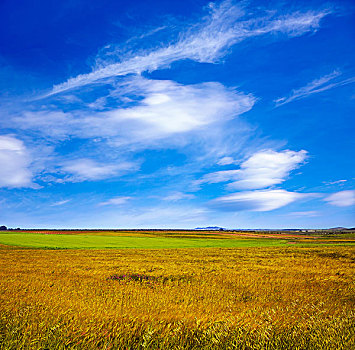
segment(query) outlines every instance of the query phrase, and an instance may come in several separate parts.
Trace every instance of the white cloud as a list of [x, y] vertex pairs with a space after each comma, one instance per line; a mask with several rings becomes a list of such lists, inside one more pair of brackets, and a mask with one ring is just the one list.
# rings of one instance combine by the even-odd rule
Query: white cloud
[[16, 188], [17, 187], [33, 187], [32, 178], [32, 174], [29, 168], [31, 161], [30, 155], [23, 142], [15, 137], [8, 135], [2, 135], [0, 138], [0, 187]]
[[229, 184], [230, 188], [239, 189], [258, 189], [281, 183], [286, 179], [290, 172], [300, 166], [306, 158], [307, 152], [303, 150], [297, 152], [289, 150], [278, 152], [270, 150], [254, 153], [249, 159], [242, 163], [240, 171], [238, 175], [239, 180]]
[[326, 201], [330, 204], [335, 206], [342, 207], [351, 206], [355, 204], [355, 191], [353, 190], [347, 190], [343, 191], [337, 192], [329, 196], [324, 199]]
[[[94, 111], [90, 112], [74, 111], [70, 113], [66, 113], [55, 111], [45, 111], [25, 113], [11, 120], [21, 129], [37, 130], [53, 138], [62, 139], [69, 136], [73, 136], [81, 138], [104, 137], [114, 139], [116, 144], [146, 143], [176, 134], [186, 133], [203, 129], [212, 124], [220, 124], [250, 110], [255, 102], [255, 98], [249, 94], [244, 94], [215, 82], [190, 85], [183, 85], [167, 80], [152, 80], [141, 77], [130, 77], [118, 83], [108, 97], [113, 98], [119, 101], [130, 98], [131, 102], [121, 107], [117, 107], [108, 111]], [[175, 142], [172, 137], [171, 143]]]
[[62, 171], [63, 171], [72, 175], [68, 176], [59, 182], [69, 182], [92, 181], [104, 179], [117, 176], [122, 175], [129, 171], [136, 169], [136, 165], [132, 163], [126, 162], [122, 162], [119, 164], [101, 164], [89, 159], [82, 158], [82, 159], [73, 160], [67, 162], [62, 165]]
[[226, 182], [231, 181], [236, 179], [240, 173], [240, 170], [227, 170], [225, 171], [219, 171], [211, 173], [204, 175], [202, 179], [197, 181], [199, 183], [215, 183]]
[[287, 205], [299, 199], [304, 198], [309, 195], [295, 192], [289, 192], [285, 190], [259, 190], [257, 191], [247, 191], [231, 194], [217, 198], [209, 203], [211, 206], [225, 210], [236, 211], [248, 210], [253, 211], [270, 211]]
[[278, 152], [271, 150], [264, 150], [253, 154], [253, 155], [241, 164], [240, 169], [235, 170], [219, 171], [205, 175], [202, 179], [197, 181], [199, 184], [204, 183], [209, 183], [230, 182], [227, 187], [230, 189], [259, 189], [282, 183], [286, 179], [290, 172], [300, 166], [305, 161], [307, 154], [307, 152], [303, 150], [297, 152], [289, 150]]
[[186, 199], [193, 199], [195, 197], [194, 195], [180, 192], [175, 192], [163, 198], [163, 200], [167, 201], [174, 202]]
[[100, 206], [109, 205], [120, 205], [124, 204], [129, 200], [132, 198], [128, 196], [120, 196], [122, 197], [118, 197], [112, 198], [104, 202], [99, 203]]
[[76, 126], [73, 120], [72, 114], [63, 112], [58, 110], [38, 110], [36, 111], [21, 111], [21, 115], [11, 118], [11, 120], [1, 122], [6, 126], [4, 127], [14, 126], [18, 129], [27, 130], [33, 130], [38, 132], [42, 136], [48, 136], [52, 139], [59, 140], [67, 139], [72, 133], [70, 129]]
[[199, 23], [180, 33], [178, 40], [172, 44], [138, 53], [122, 55], [117, 63], [107, 63], [102, 59], [98, 59], [100, 65], [87, 74], [82, 74], [70, 79], [63, 83], [55, 86], [50, 94], [54, 94], [96, 82], [103, 79], [131, 74], [140, 74], [145, 71], [153, 71], [161, 68], [165, 68], [175, 61], [188, 59], [200, 62], [214, 63], [226, 54], [229, 47], [248, 38], [275, 33], [282, 33], [290, 37], [300, 36], [308, 32], [316, 31], [319, 27], [321, 19], [331, 12], [327, 10], [302, 12], [296, 12], [278, 17], [273, 13], [269, 11], [267, 15], [253, 18], [248, 17], [243, 19], [246, 11], [250, 15], [250, 9], [245, 10], [238, 5], [233, 5], [232, 1], [227, 1], [220, 2], [220, 5], [210, 4], [210, 14]]
[[291, 212], [287, 215], [293, 216], [300, 217], [313, 217], [320, 216], [320, 213], [317, 211], [297, 211], [295, 212]]
[[61, 200], [63, 201], [59, 201], [55, 202], [49, 206], [60, 206], [65, 204], [71, 201], [69, 200]]
[[129, 124], [128, 128], [132, 135], [140, 139], [164, 137], [168, 135], [187, 132], [202, 128], [213, 123], [225, 121], [234, 117], [251, 109], [255, 101], [254, 96], [239, 93], [232, 89], [228, 89], [218, 83], [207, 83], [191, 85], [183, 85], [170, 81], [155, 81], [139, 78], [132, 81], [133, 88], [137, 89], [137, 93], [144, 96], [143, 100], [137, 105], [130, 108], [118, 109], [106, 113], [107, 119], [112, 123]]
[[226, 165], [234, 164], [237, 162], [233, 159], [235, 158], [229, 157], [224, 157], [220, 159], [217, 163], [219, 165], [223, 165], [221, 166]]
[[291, 102], [295, 100], [299, 100], [307, 97], [313, 94], [319, 93], [336, 87], [341, 86], [355, 82], [355, 77], [350, 78], [341, 80], [334, 80], [338, 77], [343, 74], [339, 71], [335, 71], [331, 73], [313, 81], [309, 83], [305, 86], [298, 89], [293, 89], [289, 96], [283, 97], [278, 99], [274, 101], [276, 106], [277, 107]]
[[326, 185], [344, 185], [347, 180], [345, 179], [340, 179], [342, 180], [330, 181], [324, 181], [322, 182]]

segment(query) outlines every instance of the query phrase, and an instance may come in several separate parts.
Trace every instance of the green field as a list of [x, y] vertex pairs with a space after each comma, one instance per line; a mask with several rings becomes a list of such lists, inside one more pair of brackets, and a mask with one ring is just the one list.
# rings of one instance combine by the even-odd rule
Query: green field
[[215, 238], [187, 238], [147, 237], [125, 236], [110, 236], [88, 235], [45, 234], [33, 233], [0, 233], [0, 244], [25, 247], [55, 249], [102, 249], [111, 248], [120, 249], [129, 248], [142, 249], [193, 248], [217, 248], [252, 247], [260, 247], [281, 246], [287, 244], [287, 241], [279, 239], [251, 239], [243, 238], [239, 239], [231, 238], [225, 238], [221, 239]]

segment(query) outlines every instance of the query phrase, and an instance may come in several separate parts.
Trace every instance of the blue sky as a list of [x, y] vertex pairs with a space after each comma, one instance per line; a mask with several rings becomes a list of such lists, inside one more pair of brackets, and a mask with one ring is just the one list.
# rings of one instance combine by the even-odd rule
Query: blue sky
[[355, 225], [354, 159], [355, 7], [351, 1], [278, 1], [266, 3], [262, 1], [225, 1], [211, 2], [199, 0], [167, 1], [21, 1], [21, 5], [5, 0], [0, 5], [0, 223], [9, 227], [38, 228], [188, 228], [215, 225], [230, 228], [318, 228]]

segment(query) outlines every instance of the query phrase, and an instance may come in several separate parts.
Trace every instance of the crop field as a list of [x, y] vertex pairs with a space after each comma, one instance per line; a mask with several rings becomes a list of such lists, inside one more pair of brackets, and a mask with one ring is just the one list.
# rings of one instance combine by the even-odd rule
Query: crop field
[[18, 232], [0, 233], [0, 349], [223, 349], [355, 349], [355, 290], [354, 277], [355, 249], [352, 235], [327, 237], [309, 236], [295, 237], [289, 234], [257, 238], [252, 235], [197, 232], [108, 232]]
[[39, 248], [90, 249], [121, 248], [140, 248], [144, 249], [173, 248], [196, 248], [219, 247], [240, 247], [269, 246], [282, 245], [286, 243], [285, 240], [275, 239], [249, 239], [225, 238], [225, 236], [220, 236], [223, 238], [217, 238], [211, 235], [204, 239], [197, 236], [192, 238], [180, 237], [152, 237], [152, 235], [144, 236], [145, 235], [132, 236], [126, 235], [122, 236], [116, 235], [86, 235], [35, 233], [0, 233], [0, 244]]

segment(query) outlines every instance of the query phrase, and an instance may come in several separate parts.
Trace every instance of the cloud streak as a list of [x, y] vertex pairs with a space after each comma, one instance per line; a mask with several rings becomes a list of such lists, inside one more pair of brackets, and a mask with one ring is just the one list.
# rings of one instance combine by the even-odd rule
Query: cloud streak
[[179, 192], [174, 192], [167, 196], [162, 198], [164, 201], [173, 202], [184, 200], [192, 199], [196, 197], [195, 196], [191, 194], [187, 193]]
[[50, 206], [54, 207], [57, 206], [61, 206], [71, 201], [69, 200], [61, 200], [63, 201], [58, 201], [50, 205]]
[[350, 78], [341, 80], [335, 80], [343, 74], [341, 72], [336, 70], [331, 73], [320, 78], [314, 80], [303, 87], [298, 89], [294, 89], [288, 96], [279, 98], [274, 101], [276, 107], [278, 107], [294, 101], [306, 98], [314, 94], [320, 93], [324, 91], [332, 89], [337, 87], [346, 85], [355, 82], [355, 77]]
[[331, 205], [337, 206], [340, 207], [345, 207], [355, 205], [355, 191], [353, 190], [347, 190], [343, 191], [340, 191], [332, 194], [324, 199], [327, 202]]
[[249, 38], [270, 34], [279, 33], [289, 37], [294, 37], [302, 35], [308, 32], [314, 32], [319, 28], [321, 19], [331, 12], [327, 10], [298, 12], [280, 16], [270, 14], [258, 17], [246, 18], [243, 8], [227, 0], [218, 5], [210, 4], [209, 8], [210, 12], [199, 24], [195, 25], [189, 30], [182, 31], [175, 43], [133, 54], [132, 53], [122, 54], [119, 62], [106, 64], [104, 60], [100, 60], [100, 65], [96, 67], [88, 74], [82, 74], [69, 79], [65, 82], [54, 86], [51, 92], [45, 96], [56, 94], [100, 81], [109, 78], [141, 73], [147, 71], [151, 72], [159, 69], [168, 67], [174, 62], [187, 59], [202, 63], [215, 63], [226, 54], [230, 47]]
[[122, 162], [118, 164], [101, 164], [97, 162], [90, 159], [81, 158], [83, 159], [72, 160], [67, 162], [62, 165], [61, 171], [71, 174], [60, 180], [60, 182], [72, 182], [91, 181], [95, 181], [113, 177], [121, 176], [129, 171], [136, 170], [136, 164], [131, 163], [127, 162]]
[[120, 205], [124, 204], [132, 198], [128, 196], [120, 196], [122, 197], [118, 197], [112, 198], [106, 201], [99, 203], [100, 206], [113, 205]]

